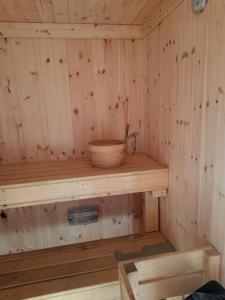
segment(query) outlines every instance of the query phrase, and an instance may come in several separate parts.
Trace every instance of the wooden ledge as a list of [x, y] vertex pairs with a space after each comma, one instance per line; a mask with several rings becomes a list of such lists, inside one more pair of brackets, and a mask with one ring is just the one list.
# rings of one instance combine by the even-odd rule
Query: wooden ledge
[[143, 154], [133, 155], [127, 156], [125, 165], [117, 168], [103, 169], [92, 167], [90, 163], [87, 159], [60, 161], [30, 164], [3, 166], [0, 171], [0, 209], [6, 208], [30, 206], [35, 205], [58, 202], [116, 195], [168, 189], [168, 168], [165, 166]]

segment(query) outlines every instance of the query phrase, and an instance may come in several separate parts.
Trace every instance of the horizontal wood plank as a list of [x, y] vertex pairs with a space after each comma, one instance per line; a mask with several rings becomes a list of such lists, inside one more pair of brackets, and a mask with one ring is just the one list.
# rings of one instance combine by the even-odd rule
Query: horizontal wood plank
[[[138, 271], [138, 280], [142, 281], [149, 280], [154, 280], [158, 278], [167, 276], [174, 275], [174, 276], [186, 273], [186, 272], [193, 273], [202, 271], [202, 267], [204, 256], [205, 255], [203, 250], [194, 250], [196, 251], [182, 252], [173, 252], [166, 255], [165, 258], [161, 255], [154, 257], [153, 258], [135, 262], [134, 264]], [[166, 264], [166, 269], [165, 267]]]
[[117, 268], [117, 261], [114, 255], [104, 256], [102, 257], [75, 262], [71, 262], [66, 264], [59, 264], [54, 266], [43, 268], [38, 268], [38, 265], [36, 265], [36, 268], [29, 272], [27, 270], [23, 271], [0, 275], [0, 290], [2, 289], [38, 282], [40, 282], [78, 275], [93, 272], [97, 272], [103, 270], [108, 270], [112, 269]]
[[125, 194], [164, 189], [168, 189], [168, 168], [156, 161], [142, 154], [127, 156], [125, 165], [121, 167], [106, 169], [101, 169], [92, 167], [87, 159], [56, 162], [43, 164], [24, 165], [6, 166], [2, 167], [0, 173], [0, 208], [5, 208], [20, 207], [73, 200], [85, 199], [105, 196]]
[[88, 24], [73, 24], [35, 23], [20, 23], [0, 22], [0, 37], [7, 38], [61, 38], [66, 39], [64, 38], [87, 39], [143, 39], [143, 33], [141, 25], [110, 25]]
[[139, 286], [138, 292], [139, 296], [136, 300], [147, 300], [164, 299], [169, 297], [173, 297], [181, 295], [188, 294], [192, 292], [201, 286], [202, 282], [202, 272], [198, 272], [194, 273], [187, 274], [171, 277], [166, 277], [162, 279], [150, 282]]
[[17, 300], [26, 299], [30, 297], [34, 297], [40, 295], [45, 295], [50, 293], [54, 293], [62, 291], [67, 291], [71, 289], [75, 289], [109, 282], [114, 282], [118, 280], [118, 272], [117, 268], [113, 269], [100, 271], [93, 273], [81, 274], [77, 276], [66, 277], [58, 279], [47, 281], [42, 282], [38, 282], [27, 285], [19, 286], [12, 288], [0, 290], [0, 300], [11, 299]]
[[139, 235], [135, 237], [130, 236], [126, 237], [108, 239], [108, 240], [70, 245], [60, 247], [22, 253], [2, 256], [0, 256], [0, 274], [5, 274], [15, 272], [35, 269], [37, 266], [41, 268], [63, 264], [80, 261], [87, 259], [92, 259], [104, 256], [109, 256], [114, 254], [118, 249], [124, 253], [141, 251], [144, 246], [147, 246], [165, 243], [165, 239], [159, 232], [149, 234]]
[[52, 293], [47, 295], [29, 298], [31, 300], [44, 300], [48, 299], [57, 300], [69, 300], [73, 299], [80, 300], [93, 300], [93, 294], [95, 297], [95, 299], [102, 300], [120, 300], [120, 286], [118, 281], [116, 281], [111, 283], [101, 284], [94, 286], [85, 288], [75, 289], [67, 291], [56, 293]]

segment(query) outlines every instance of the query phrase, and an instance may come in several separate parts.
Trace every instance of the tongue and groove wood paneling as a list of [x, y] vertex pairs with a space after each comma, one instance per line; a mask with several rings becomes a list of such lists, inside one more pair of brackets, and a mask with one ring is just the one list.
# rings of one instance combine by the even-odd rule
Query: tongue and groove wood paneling
[[[145, 150], [152, 156], [169, 165], [170, 174], [169, 195], [167, 200], [161, 202], [161, 229], [168, 239], [178, 248], [183, 248], [195, 245], [197, 234], [213, 243], [223, 256], [224, 251], [225, 181], [225, 124], [224, 120], [225, 110], [225, 78], [224, 73], [225, 55], [225, 23], [224, 18], [225, 0], [209, 1], [205, 11], [198, 15], [192, 12], [189, 1], [185, 0], [146, 37], [146, 76], [144, 110], [144, 134]], [[223, 258], [222, 267], [222, 273], [223, 283], [225, 280], [225, 262]]]
[[47, 22], [49, 23], [53, 22], [58, 23], [85, 23], [114, 24], [143, 24], [146, 18], [146, 13], [149, 15], [159, 3], [164, 0], [0, 0], [0, 21], [23, 22]]
[[137, 151], [141, 151], [142, 115], [142, 98], [143, 76], [142, 51], [143, 41], [114, 41], [108, 40], [92, 41], [32, 39], [11, 39], [7, 40], [1, 39], [0, 54], [0, 101], [1, 105], [0, 120], [1, 131], [0, 136], [0, 163], [28, 162], [74, 158], [87, 156], [87, 142], [97, 138], [122, 138], [125, 133], [126, 123], [132, 124], [130, 130], [140, 132]]
[[[138, 131], [137, 150], [142, 151], [142, 105], [143, 83], [143, 41], [79, 40], [49, 39], [0, 39], [0, 164], [15, 163], [23, 163], [83, 157], [88, 157], [87, 146], [88, 141], [99, 138], [122, 138], [125, 133], [125, 127], [128, 121], [131, 125], [130, 131]], [[135, 233], [141, 231], [142, 217], [142, 200], [140, 195], [126, 196], [88, 200], [46, 206], [42, 206], [8, 210], [1, 213], [0, 224], [0, 254], [4, 253], [35, 249]], [[67, 224], [67, 208], [90, 204], [96, 204], [100, 211], [100, 221], [95, 224], [72, 227]]]
[[[0, 219], [0, 254], [4, 254], [39, 249], [70, 244], [103, 239], [105, 238], [121, 236], [129, 234], [137, 233], [142, 231], [142, 201], [140, 193], [135, 195], [116, 196], [77, 201], [71, 201], [60, 204], [41, 205], [33, 207], [20, 208], [5, 210]], [[85, 205], [97, 205], [99, 212], [99, 222], [93, 224], [73, 226], [69, 226], [67, 218], [67, 212], [69, 208], [82, 206]]]

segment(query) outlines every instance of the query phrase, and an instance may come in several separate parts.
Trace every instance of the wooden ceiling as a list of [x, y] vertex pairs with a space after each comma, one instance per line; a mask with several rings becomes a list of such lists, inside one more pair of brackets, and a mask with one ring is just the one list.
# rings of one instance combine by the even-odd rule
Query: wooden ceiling
[[77, 23], [94, 24], [96, 23], [101, 24], [143, 24], [147, 18], [151, 13], [163, 0], [0, 0], [0, 22], [32, 22], [55, 23], [68, 23], [73, 24]]

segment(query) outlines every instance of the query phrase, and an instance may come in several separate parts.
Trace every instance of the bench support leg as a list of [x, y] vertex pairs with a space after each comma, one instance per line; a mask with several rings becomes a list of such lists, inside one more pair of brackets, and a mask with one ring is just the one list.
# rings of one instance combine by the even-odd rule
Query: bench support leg
[[205, 250], [205, 257], [203, 275], [203, 281], [206, 282], [210, 281], [211, 280], [218, 280], [216, 281], [220, 282], [220, 255], [217, 251], [216, 249]]
[[145, 232], [149, 232], [158, 231], [159, 229], [159, 201], [161, 197], [165, 197], [167, 194], [167, 190], [155, 190], [157, 191], [146, 192], [144, 193], [143, 212], [143, 218], [144, 230]]
[[143, 218], [144, 230], [145, 232], [149, 232], [158, 231], [159, 229], [159, 198], [157, 197], [154, 198], [149, 191], [144, 193], [143, 213]]

